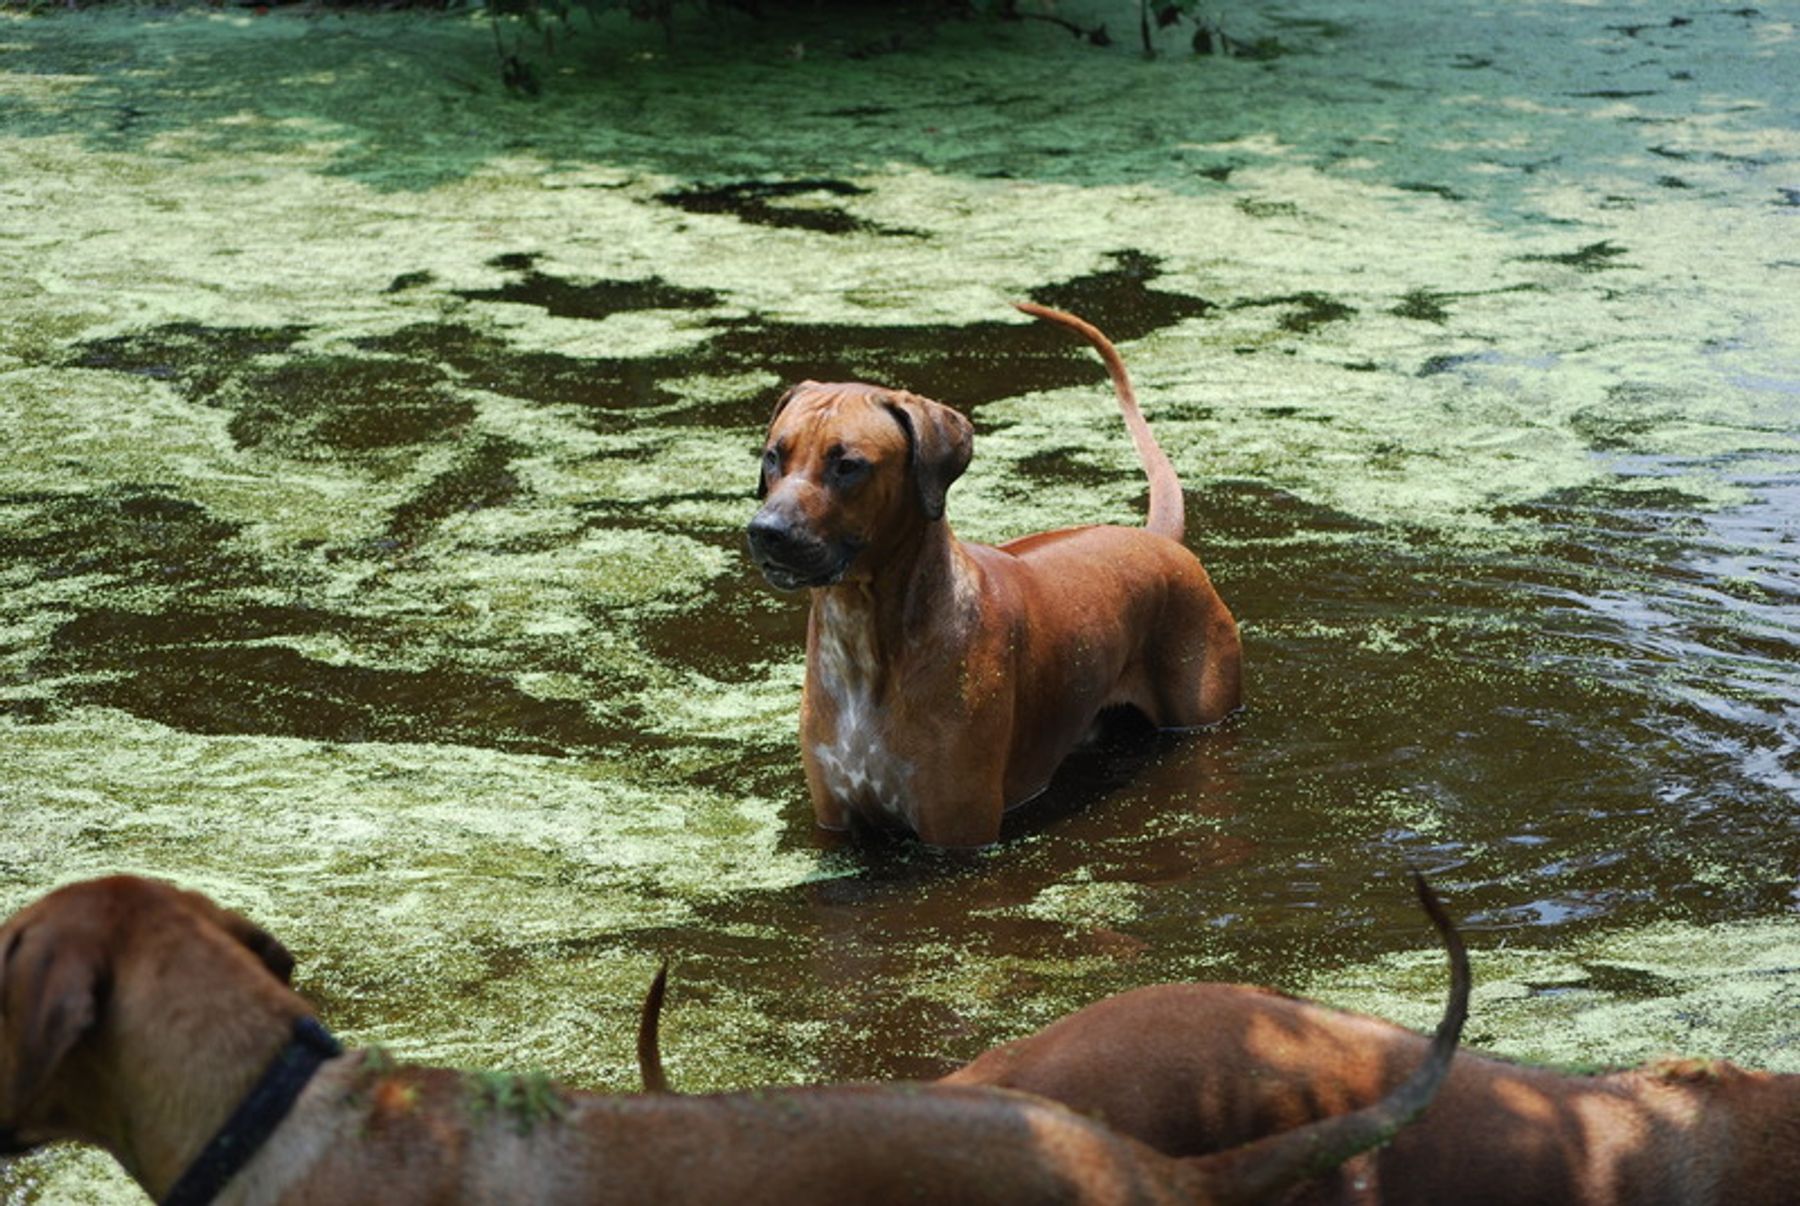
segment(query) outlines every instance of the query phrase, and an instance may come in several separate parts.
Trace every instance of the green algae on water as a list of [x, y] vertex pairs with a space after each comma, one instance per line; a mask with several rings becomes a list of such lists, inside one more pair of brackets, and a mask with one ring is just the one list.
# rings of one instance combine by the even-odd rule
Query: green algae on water
[[[1800, 1032], [1793, 1023], [1800, 987], [1800, 934], [1787, 921], [1699, 927], [1665, 924], [1574, 943], [1553, 951], [1479, 945], [1471, 958], [1475, 982], [1465, 1040], [1473, 1048], [1510, 1058], [1579, 1070], [1625, 1067], [1671, 1055], [1724, 1059], [1775, 1072], [1800, 1073]], [[1420, 950], [1313, 978], [1304, 991], [1332, 1005], [1374, 1014], [1423, 1031], [1435, 1025], [1447, 976], [1441, 953]]]

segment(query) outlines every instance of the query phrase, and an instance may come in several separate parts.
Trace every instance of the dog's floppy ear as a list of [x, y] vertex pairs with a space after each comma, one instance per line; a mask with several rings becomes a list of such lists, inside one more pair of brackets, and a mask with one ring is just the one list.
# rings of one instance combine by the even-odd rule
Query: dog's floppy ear
[[14, 935], [2, 970], [5, 1023], [0, 1028], [0, 1041], [6, 1042], [6, 1081], [0, 1084], [0, 1115], [16, 1119], [43, 1091], [72, 1046], [95, 1025], [106, 988], [107, 969], [103, 952], [89, 940], [62, 939], [40, 926], [35, 931]]
[[896, 391], [882, 403], [895, 417], [907, 435], [911, 469], [918, 498], [926, 518], [934, 521], [943, 518], [947, 489], [967, 469], [972, 453], [972, 424], [965, 416], [950, 407], [913, 394]]
[[[777, 399], [767, 425], [771, 428], [776, 420], [787, 406], [800, 391], [817, 383], [808, 380], [790, 387]], [[758, 477], [755, 496], [760, 500], [766, 497], [768, 489], [768, 480], [766, 470], [759, 462]]]
[[256, 956], [272, 974], [285, 985], [290, 985], [295, 962], [294, 958], [284, 945], [265, 930], [238, 914], [221, 909], [221, 921], [229, 933]]

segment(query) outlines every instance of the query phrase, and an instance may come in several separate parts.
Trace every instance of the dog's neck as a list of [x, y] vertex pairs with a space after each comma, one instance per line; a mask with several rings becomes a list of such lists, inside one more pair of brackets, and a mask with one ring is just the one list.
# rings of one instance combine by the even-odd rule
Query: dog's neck
[[954, 617], [978, 606], [979, 596], [971, 577], [976, 571], [944, 523], [926, 524], [900, 556], [879, 560], [876, 572], [814, 591], [809, 630], [807, 698], [815, 720], [806, 736], [824, 786], [835, 796], [852, 801], [863, 816], [883, 816], [917, 831], [911, 785], [915, 767], [889, 743], [887, 730], [904, 685], [918, 666], [954, 666], [959, 660], [958, 643], [970, 628]]
[[102, 1074], [115, 1078], [116, 1087], [106, 1098], [118, 1104], [116, 1116], [95, 1120], [96, 1138], [152, 1197], [160, 1201], [225, 1123], [292, 1036], [294, 1019], [303, 1011], [297, 997], [289, 1001], [272, 992], [233, 1000], [229, 1009], [207, 1006], [168, 1020], [160, 1029], [152, 1027], [136, 1031]]
[[852, 574], [838, 584], [813, 590], [813, 620], [822, 634], [856, 650], [872, 664], [891, 664], [917, 633], [940, 633], [975, 593], [973, 579], [977, 572], [945, 520], [920, 523], [889, 546], [871, 574]]

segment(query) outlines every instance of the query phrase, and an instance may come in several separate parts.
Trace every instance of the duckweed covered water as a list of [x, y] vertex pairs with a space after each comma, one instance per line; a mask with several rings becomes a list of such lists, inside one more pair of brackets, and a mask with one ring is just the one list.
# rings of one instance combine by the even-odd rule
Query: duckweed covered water
[[[0, 18], [0, 911], [70, 879], [125, 869], [182, 881], [258, 918], [298, 954], [298, 983], [347, 1039], [463, 1066], [542, 1070], [585, 1087], [631, 1088], [634, 1007], [660, 955], [676, 963], [666, 1035], [670, 1073], [685, 1088], [933, 1073], [1109, 991], [1176, 977], [1261, 980], [1425, 1026], [1442, 996], [1442, 966], [1400, 872], [1429, 871], [1478, 948], [1475, 1041], [1513, 1055], [1586, 1064], [1678, 1052], [1799, 1071], [1800, 847], [1800, 228], [1795, 26], [1776, 12], [1542, 4], [1389, 6], [1325, 0], [1243, 13], [1286, 52], [1263, 62], [1095, 51], [1047, 27], [693, 28], [675, 44], [623, 25], [580, 34], [546, 65], [544, 97], [524, 103], [500, 90], [485, 25], [444, 16], [231, 14], [131, 9]], [[875, 378], [960, 404], [975, 417], [978, 454], [949, 511], [971, 539], [1141, 515], [1144, 488], [1097, 363], [1006, 305], [1021, 296], [1079, 310], [1118, 337], [1189, 494], [1190, 537], [1243, 623], [1250, 674], [1247, 712], [1205, 737], [1120, 733], [1081, 755], [995, 849], [967, 859], [835, 842], [813, 831], [794, 744], [803, 602], [767, 591], [740, 555], [759, 428], [781, 384], [802, 376]], [[107, 1159], [63, 1151], [0, 1170], [6, 1201], [135, 1201]]]

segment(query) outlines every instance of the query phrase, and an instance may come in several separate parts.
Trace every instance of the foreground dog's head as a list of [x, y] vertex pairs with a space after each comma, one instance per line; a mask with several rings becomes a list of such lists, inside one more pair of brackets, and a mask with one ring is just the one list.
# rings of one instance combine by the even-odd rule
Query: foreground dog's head
[[98, 1069], [88, 1066], [89, 1049], [116, 1042], [122, 1030], [180, 1024], [181, 1018], [164, 1016], [187, 993], [211, 991], [218, 986], [220, 958], [254, 969], [249, 977], [285, 997], [294, 960], [281, 943], [243, 917], [220, 908], [201, 895], [137, 877], [117, 876], [69, 885], [28, 906], [0, 926], [0, 1156], [17, 1154], [58, 1138], [80, 1137], [71, 1103], [96, 1097], [82, 1086]]
[[853, 574], [864, 554], [904, 535], [916, 525], [942, 519], [947, 490], [970, 463], [973, 429], [968, 419], [953, 409], [917, 395], [864, 384], [824, 384], [807, 381], [788, 391], [776, 404], [764, 448], [757, 496], [764, 501], [747, 530], [751, 557], [772, 585], [784, 590], [831, 585]]

